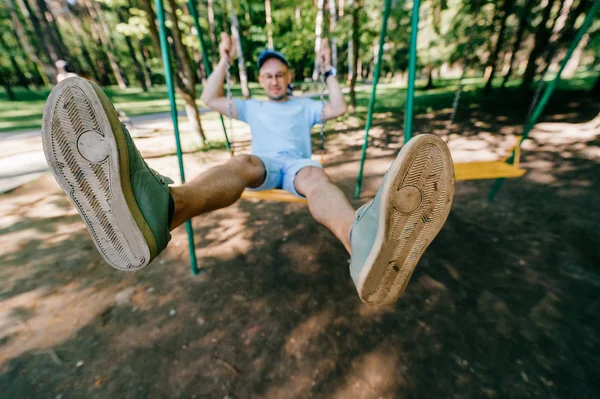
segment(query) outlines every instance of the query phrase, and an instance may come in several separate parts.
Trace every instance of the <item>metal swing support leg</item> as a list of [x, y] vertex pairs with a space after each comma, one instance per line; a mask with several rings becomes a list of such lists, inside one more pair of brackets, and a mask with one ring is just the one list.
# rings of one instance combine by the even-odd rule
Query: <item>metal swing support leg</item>
[[[522, 138], [518, 144], [519, 148], [523, 141], [527, 139], [529, 134], [542, 113], [560, 78], [563, 71], [582, 38], [591, 25], [597, 12], [600, 8], [600, 0], [595, 0], [576, 36], [570, 46], [561, 64], [560, 68], [552, 82], [547, 86], [541, 99], [535, 108], [525, 126], [522, 134]], [[501, 178], [496, 180], [488, 196], [488, 201], [492, 202], [500, 189], [505, 179]], [[512, 165], [515, 161], [515, 150], [506, 162]]]
[[[181, 180], [182, 183], [185, 183], [185, 175], [177, 115], [177, 108], [175, 100], [175, 96], [170, 59], [169, 46], [168, 48], [165, 26], [165, 13], [162, 0], [155, 0], [157, 11], [157, 15], [159, 22], [159, 32], [162, 57], [171, 110], [171, 116], [174, 128], [177, 154]], [[195, 253], [195, 246], [193, 236], [192, 222], [188, 220], [185, 224], [188, 238], [190, 256], [191, 268], [193, 275], [198, 275], [197, 261]]]
[[389, 16], [391, 4], [391, 0], [386, 0], [383, 15], [382, 27], [380, 33], [379, 46], [377, 60], [375, 67], [373, 86], [370, 99], [365, 129], [365, 137], [362, 149], [361, 161], [355, 189], [355, 198], [359, 198], [361, 189], [363, 174], [364, 163], [366, 158], [366, 154], [369, 138], [369, 133], [372, 123], [372, 116], [374, 108], [376, 96], [376, 90], [380, 72], [383, 53], [383, 48], [386, 36], [387, 36], [387, 23]]
[[409, 59], [409, 70], [408, 83], [405, 112], [404, 137], [404, 143], [406, 143], [412, 138], [412, 127], [414, 104], [414, 97], [415, 85], [417, 45], [418, 28], [420, 4], [420, 0], [414, 0], [411, 21], [411, 37]]

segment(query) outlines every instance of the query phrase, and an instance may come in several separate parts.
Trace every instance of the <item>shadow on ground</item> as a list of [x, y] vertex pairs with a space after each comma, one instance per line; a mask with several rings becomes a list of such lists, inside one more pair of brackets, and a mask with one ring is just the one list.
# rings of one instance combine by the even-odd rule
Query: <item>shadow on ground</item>
[[[600, 364], [599, 275], [600, 209], [596, 204], [600, 189], [599, 132], [579, 130], [576, 125], [597, 114], [598, 104], [582, 99], [579, 117], [553, 114], [545, 121], [565, 124], [565, 129], [549, 137], [547, 133], [535, 131], [522, 159], [528, 174], [519, 180], [507, 181], [494, 205], [483, 202], [493, 182], [459, 182], [450, 218], [421, 261], [404, 296], [393, 306], [375, 308], [360, 304], [348, 273], [348, 254], [329, 232], [314, 222], [303, 205], [244, 201], [193, 221], [201, 274], [191, 277], [184, 229], [175, 230], [170, 247], [149, 267], [135, 274], [119, 273], [105, 266], [68, 201], [48, 176], [2, 198], [0, 234], [0, 396], [8, 398], [88, 397], [93, 398], [160, 398], [164, 397], [229, 398], [563, 397], [596, 398], [600, 391], [596, 377]], [[359, 129], [331, 133], [328, 171], [348, 195], [353, 191], [362, 134]], [[392, 128], [398, 121], [391, 121], [388, 127], [375, 129], [362, 202], [375, 191], [402, 132]], [[499, 129], [516, 129], [518, 116], [495, 115]], [[478, 139], [496, 129], [492, 123], [473, 137]], [[467, 131], [468, 122], [461, 122], [456, 130]], [[425, 129], [425, 121], [417, 120], [417, 130]]]

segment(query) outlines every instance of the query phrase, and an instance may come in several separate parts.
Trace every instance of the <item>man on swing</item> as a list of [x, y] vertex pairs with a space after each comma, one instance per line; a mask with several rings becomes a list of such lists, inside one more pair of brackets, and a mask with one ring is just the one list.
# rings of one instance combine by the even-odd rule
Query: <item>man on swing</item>
[[[145, 267], [166, 247], [170, 238], [170, 231], [191, 218], [236, 203], [245, 188], [260, 189], [282, 188], [298, 196], [306, 197], [311, 215], [334, 234], [351, 254], [350, 273], [362, 302], [379, 305], [393, 303], [403, 292], [420, 257], [442, 227], [450, 211], [454, 192], [454, 177], [451, 157], [445, 142], [433, 135], [418, 135], [404, 146], [388, 170], [374, 199], [355, 211], [343, 193], [329, 178], [319, 163], [310, 160], [311, 151], [310, 130], [313, 125], [344, 114], [346, 110], [345, 100], [330, 64], [330, 52], [326, 43], [318, 55], [329, 91], [329, 102], [324, 105], [319, 101], [288, 97], [288, 86], [292, 77], [283, 54], [267, 50], [258, 57], [259, 81], [268, 96], [268, 101], [236, 100], [231, 115], [249, 124], [252, 132], [252, 155], [238, 155], [180, 186], [169, 186], [172, 181], [149, 168], [142, 158], [108, 98], [96, 84], [77, 77], [64, 80], [52, 90], [44, 110], [42, 133], [44, 151], [53, 175], [79, 211], [97, 248], [109, 264], [117, 269], [132, 271]], [[219, 47], [221, 60], [205, 84], [201, 99], [210, 108], [226, 115], [230, 113], [228, 99], [223, 96], [223, 84], [228, 62], [235, 54], [229, 35], [224, 34]]]

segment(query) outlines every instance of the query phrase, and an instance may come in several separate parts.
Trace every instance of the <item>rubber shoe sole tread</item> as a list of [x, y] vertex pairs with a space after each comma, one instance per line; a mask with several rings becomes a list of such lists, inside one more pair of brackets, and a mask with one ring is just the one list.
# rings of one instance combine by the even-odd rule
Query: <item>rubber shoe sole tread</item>
[[107, 115], [98, 96], [89, 82], [80, 78], [70, 78], [58, 84], [52, 91], [46, 103], [42, 123], [42, 140], [45, 155], [53, 175], [79, 212], [97, 249], [109, 264], [118, 270], [133, 271], [145, 267], [152, 259], [151, 240], [148, 236], [149, 226], [144, 226], [142, 214], [137, 208], [130, 181], [127, 150], [123, 131], [113, 131]]
[[454, 170], [451, 155], [445, 143], [436, 136], [427, 134], [416, 136], [408, 142], [391, 166], [381, 194], [382, 198], [379, 213], [378, 231], [372, 248], [358, 276], [357, 287], [361, 300], [367, 304], [381, 305], [393, 303], [403, 294], [416, 266], [426, 249], [444, 225], [451, 209], [454, 193]]

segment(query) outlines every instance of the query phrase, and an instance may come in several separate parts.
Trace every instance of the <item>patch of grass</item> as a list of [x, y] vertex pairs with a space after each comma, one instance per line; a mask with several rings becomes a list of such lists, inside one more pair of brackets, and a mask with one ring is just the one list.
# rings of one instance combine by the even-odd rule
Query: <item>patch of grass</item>
[[[14, 88], [17, 101], [9, 101], [4, 92], [0, 92], [0, 132], [12, 132], [27, 129], [40, 129], [44, 105], [51, 89], [27, 90], [20, 88]], [[146, 92], [139, 88], [132, 88], [122, 89], [112, 86], [102, 88], [114, 104], [116, 109], [125, 112], [128, 116], [132, 116], [170, 112], [170, 103], [166, 86], [154, 86]], [[256, 83], [250, 85], [253, 96], [264, 96], [264, 91]], [[176, 104], [179, 111], [184, 110], [184, 101], [176, 92]], [[236, 85], [232, 90], [233, 97], [241, 97], [241, 89]], [[201, 92], [201, 85], [197, 89], [198, 97]], [[198, 100], [198, 107], [205, 106]]]
[[[4, 92], [0, 92], [0, 132], [11, 132], [26, 129], [40, 129], [44, 104], [49, 94], [50, 89], [30, 90], [15, 87], [14, 91], [18, 101], [9, 101]], [[144, 92], [138, 88], [119, 89], [118, 87], [111, 86], [103, 88], [116, 108], [130, 116], [169, 112], [170, 105], [166, 86], [155, 86]], [[422, 80], [417, 81], [417, 90], [415, 96], [415, 113], [419, 113], [451, 107], [455, 92], [458, 86], [458, 79], [439, 79], [435, 81], [436, 88], [429, 90], [422, 90], [426, 82]], [[508, 96], [523, 96], [518, 89], [520, 80], [509, 81], [506, 91], [495, 89], [490, 96], [483, 96], [480, 89], [486, 83], [482, 77], [465, 79], [461, 102], [492, 104], [499, 99]], [[406, 96], [406, 87], [381, 82], [377, 88], [377, 100], [375, 112], [402, 112]], [[557, 90], [589, 90], [595, 82], [597, 71], [580, 72], [573, 79], [558, 82]], [[362, 119], [366, 118], [371, 89], [357, 91], [357, 116]], [[254, 98], [265, 98], [264, 92], [257, 83], [251, 83], [250, 88]], [[184, 110], [184, 103], [181, 97], [176, 94], [176, 102], [178, 110]], [[232, 91], [234, 97], [241, 97], [240, 86], [233, 86]], [[495, 80], [495, 87], [499, 86], [502, 78]], [[200, 85], [197, 90], [198, 96], [201, 91]], [[203, 107], [202, 103], [198, 100], [198, 106]]]

